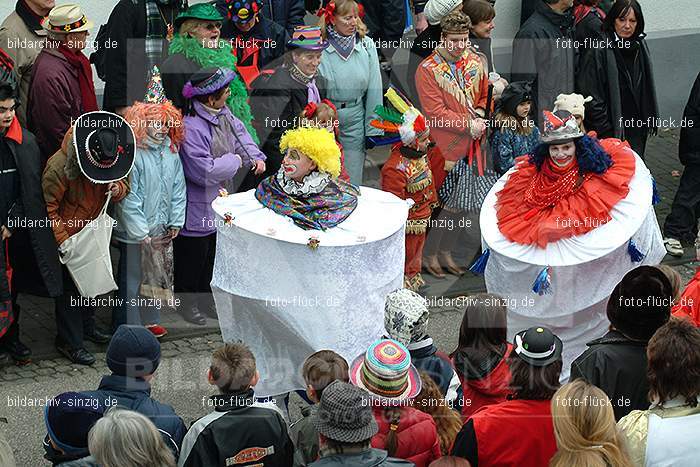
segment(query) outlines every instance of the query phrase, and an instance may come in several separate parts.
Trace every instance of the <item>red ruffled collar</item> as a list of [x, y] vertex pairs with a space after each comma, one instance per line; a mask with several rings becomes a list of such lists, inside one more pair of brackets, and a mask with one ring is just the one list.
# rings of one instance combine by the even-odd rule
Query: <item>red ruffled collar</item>
[[586, 174], [583, 180], [579, 180], [574, 188], [557, 199], [555, 205], [535, 206], [528, 206], [523, 203], [535, 177], [542, 179], [549, 179], [546, 175], [549, 171], [539, 174], [534, 164], [530, 164], [526, 155], [518, 159], [517, 169], [509, 178], [504, 187], [497, 195], [496, 207], [499, 230], [511, 242], [527, 245], [536, 245], [544, 249], [548, 243], [584, 234], [609, 221], [612, 208], [629, 193], [629, 183], [635, 173], [635, 159], [627, 143], [616, 139], [611, 138], [600, 141], [601, 146], [612, 157], [613, 165], [603, 174]]

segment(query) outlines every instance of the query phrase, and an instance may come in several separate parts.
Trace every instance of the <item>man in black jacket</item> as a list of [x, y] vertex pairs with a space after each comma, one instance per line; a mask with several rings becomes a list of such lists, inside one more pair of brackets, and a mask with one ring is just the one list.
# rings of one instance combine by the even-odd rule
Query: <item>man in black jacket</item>
[[246, 345], [241, 343], [223, 345], [213, 353], [211, 366], [207, 375], [209, 383], [218, 387], [220, 394], [209, 398], [204, 397], [203, 402], [215, 410], [193, 424], [183, 440], [180, 467], [192, 467], [241, 465], [263, 465], [271, 467], [292, 467], [294, 447], [288, 435], [286, 422], [273, 402], [260, 403], [255, 401], [253, 388], [259, 380], [259, 374], [256, 369], [255, 357]]
[[683, 125], [680, 132], [679, 151], [680, 162], [685, 166], [671, 208], [671, 212], [667, 217], [664, 224], [664, 240], [668, 253], [674, 256], [683, 256], [681, 241], [692, 241], [695, 237], [697, 229], [698, 214], [700, 210], [700, 73], [699, 73], [692, 88], [683, 116]]
[[649, 408], [648, 392], [646, 347], [650, 338], [670, 317], [670, 304], [673, 297], [673, 289], [669, 280], [661, 270], [652, 266], [641, 266], [627, 273], [613, 291], [607, 305], [607, 316], [611, 323], [611, 330], [604, 336], [588, 343], [588, 349], [572, 362], [570, 379], [582, 378], [603, 390], [611, 400], [616, 420], [620, 419], [634, 410], [645, 410]]
[[[32, 352], [19, 340], [19, 307], [16, 302], [19, 290], [27, 291], [28, 286], [32, 287], [31, 291], [54, 297], [64, 294], [57, 247], [50, 224], [46, 222], [47, 217], [46, 208], [41, 190], [41, 153], [33, 135], [21, 126], [15, 113], [17, 90], [15, 82], [0, 72], [0, 142], [0, 312], [8, 312], [5, 316], [5, 327], [0, 321], [0, 365], [9, 362], [9, 357], [20, 363], [28, 363]], [[13, 271], [11, 283], [8, 279], [6, 264], [8, 259]]]
[[556, 95], [574, 93], [575, 65], [577, 61], [577, 53], [573, 46], [574, 34], [573, 17], [571, 13], [572, 0], [540, 0], [535, 11], [521, 27], [514, 39], [511, 72], [511, 81], [529, 81], [533, 83], [533, 104], [532, 115], [538, 115], [541, 125], [542, 111], [552, 108]]
[[105, 49], [105, 84], [103, 106], [104, 110], [120, 113], [128, 106], [141, 99], [145, 93], [150, 71], [155, 65], [160, 65], [167, 55], [168, 41], [174, 36], [174, 20], [180, 12], [187, 8], [187, 0], [120, 0], [113, 10], [106, 25], [107, 33]]

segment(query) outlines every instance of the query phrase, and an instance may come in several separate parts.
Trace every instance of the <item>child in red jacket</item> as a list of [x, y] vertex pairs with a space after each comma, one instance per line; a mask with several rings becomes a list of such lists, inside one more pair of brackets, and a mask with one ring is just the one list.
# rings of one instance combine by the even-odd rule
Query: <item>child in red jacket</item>
[[461, 406], [461, 413], [464, 421], [482, 407], [505, 401], [509, 391], [510, 373], [507, 361], [513, 346], [507, 342], [507, 308], [504, 300], [493, 294], [477, 294], [468, 297], [460, 329], [458, 345], [452, 355], [454, 366], [461, 383], [462, 395], [457, 399]]
[[381, 339], [372, 344], [366, 352], [355, 359], [350, 368], [350, 380], [352, 384], [368, 391], [373, 408], [373, 414], [379, 428], [378, 432], [371, 440], [372, 447], [386, 450], [390, 456], [407, 460], [414, 463], [417, 467], [426, 467], [434, 460], [441, 456], [440, 447], [436, 425], [431, 416], [411, 406], [411, 402], [421, 391], [421, 380], [417, 370], [411, 363], [410, 353], [400, 342], [389, 339]]

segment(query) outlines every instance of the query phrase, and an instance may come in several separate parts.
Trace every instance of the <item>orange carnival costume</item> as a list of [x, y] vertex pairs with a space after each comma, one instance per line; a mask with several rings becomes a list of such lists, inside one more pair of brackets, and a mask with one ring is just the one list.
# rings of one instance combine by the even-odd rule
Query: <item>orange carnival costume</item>
[[403, 199], [413, 199], [406, 224], [404, 287], [416, 292], [425, 283], [421, 275], [423, 247], [425, 243], [426, 234], [433, 207], [437, 205], [437, 196], [431, 168], [431, 162], [441, 158], [439, 151], [427, 138], [430, 132], [423, 115], [400, 96], [394, 88], [390, 88], [385, 95], [395, 109], [379, 106], [375, 107], [375, 112], [382, 120], [372, 120], [370, 125], [383, 130], [387, 135], [400, 134], [374, 140], [376, 144], [386, 144], [397, 143], [392, 146], [391, 154], [381, 170], [381, 188]]
[[629, 270], [643, 264], [657, 265], [666, 253], [653, 206], [657, 199], [653, 178], [644, 163], [625, 142], [612, 138], [599, 141], [594, 135], [584, 135], [569, 112], [559, 111], [552, 113], [545, 111], [541, 143], [529, 155], [518, 158], [515, 166], [497, 182], [486, 197], [480, 216], [483, 254], [472, 267], [473, 272], [484, 272], [488, 292], [508, 297], [508, 334], [510, 338], [517, 332], [535, 325], [548, 327], [564, 341], [562, 381], [568, 379], [571, 362], [585, 350], [587, 342], [604, 334], [610, 326], [606, 316], [606, 304], [613, 288]]
[[[472, 122], [479, 117], [483, 117], [487, 102], [488, 78], [484, 64], [484, 57], [475, 51], [468, 49], [457, 62], [449, 62], [437, 49], [419, 65], [415, 78], [417, 90], [422, 108], [431, 129], [432, 136], [446, 161], [455, 162], [468, 156], [470, 164], [474, 160], [480, 168], [484, 166], [483, 154], [480, 150], [480, 140], [483, 135], [483, 129], [475, 128]], [[444, 168], [435, 174], [436, 186], [440, 187], [448, 173]]]

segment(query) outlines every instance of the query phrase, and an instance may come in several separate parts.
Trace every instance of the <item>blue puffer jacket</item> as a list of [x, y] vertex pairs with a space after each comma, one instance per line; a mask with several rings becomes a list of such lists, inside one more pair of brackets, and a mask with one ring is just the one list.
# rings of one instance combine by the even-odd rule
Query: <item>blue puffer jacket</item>
[[156, 148], [136, 148], [134, 167], [131, 172], [131, 188], [129, 194], [120, 202], [115, 204], [114, 216], [117, 222], [114, 231], [115, 240], [127, 243], [139, 243], [159, 226], [182, 228], [185, 222], [186, 188], [183, 167], [178, 153], [170, 150], [170, 140], [166, 137], [165, 143]]
[[187, 431], [184, 423], [171, 406], [159, 402], [150, 397], [151, 387], [148, 382], [140, 378], [133, 378], [116, 375], [103, 376], [97, 391], [84, 391], [82, 393], [98, 399], [102, 402], [105, 408], [116, 406], [135, 411], [149, 418], [159, 430], [166, 444], [178, 459], [181, 444]]

